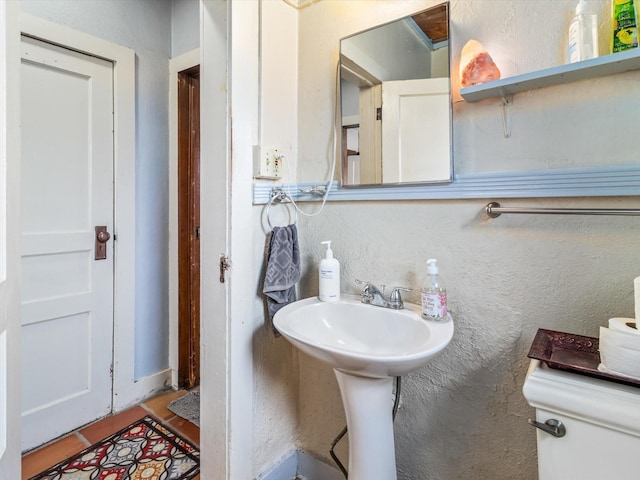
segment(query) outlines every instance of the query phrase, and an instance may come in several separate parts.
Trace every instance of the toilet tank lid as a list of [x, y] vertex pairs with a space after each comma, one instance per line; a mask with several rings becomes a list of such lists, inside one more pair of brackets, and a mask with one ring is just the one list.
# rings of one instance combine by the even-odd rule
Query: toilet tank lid
[[531, 360], [529, 369], [523, 387], [523, 393], [530, 406], [545, 410], [634, 435], [640, 436], [640, 388], [610, 382], [550, 368], [538, 360]]

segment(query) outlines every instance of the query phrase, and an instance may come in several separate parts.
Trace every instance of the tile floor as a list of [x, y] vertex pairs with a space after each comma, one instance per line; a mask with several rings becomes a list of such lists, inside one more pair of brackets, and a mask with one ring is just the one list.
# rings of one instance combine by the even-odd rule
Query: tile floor
[[[118, 431], [128, 425], [150, 413], [175, 431], [179, 433], [195, 444], [199, 445], [200, 430], [197, 426], [168, 410], [167, 406], [170, 402], [186, 393], [186, 390], [165, 392], [123, 412], [104, 418], [66, 435], [24, 455], [22, 459], [22, 480], [26, 480], [89, 446]], [[200, 474], [193, 479], [200, 480]]]

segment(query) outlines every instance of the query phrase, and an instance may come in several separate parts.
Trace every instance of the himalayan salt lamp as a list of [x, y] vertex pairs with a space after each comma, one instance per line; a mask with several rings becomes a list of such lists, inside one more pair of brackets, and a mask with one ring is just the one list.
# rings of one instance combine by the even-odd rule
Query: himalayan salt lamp
[[498, 68], [489, 54], [479, 42], [472, 39], [467, 42], [463, 48], [461, 53], [460, 68], [460, 75], [461, 85], [465, 87], [500, 79], [501, 75]]

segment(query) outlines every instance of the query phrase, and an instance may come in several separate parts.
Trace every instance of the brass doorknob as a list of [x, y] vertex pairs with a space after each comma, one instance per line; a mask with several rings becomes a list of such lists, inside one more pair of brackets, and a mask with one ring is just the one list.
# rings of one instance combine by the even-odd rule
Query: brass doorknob
[[105, 231], [99, 231], [97, 235], [97, 241], [101, 243], [105, 243], [110, 239], [110, 235], [109, 232]]

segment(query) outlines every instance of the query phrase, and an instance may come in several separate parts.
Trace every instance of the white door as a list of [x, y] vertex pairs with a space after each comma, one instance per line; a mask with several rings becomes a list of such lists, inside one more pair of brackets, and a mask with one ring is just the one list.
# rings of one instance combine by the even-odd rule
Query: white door
[[111, 63], [23, 36], [21, 75], [22, 152], [21, 191], [22, 237], [22, 449], [29, 449], [109, 413], [112, 407], [113, 309], [113, 239], [103, 243], [107, 259], [95, 260], [96, 226], [105, 226], [109, 232], [113, 232], [113, 92]]
[[451, 181], [451, 163], [450, 159], [451, 137], [450, 122], [442, 122], [442, 118], [450, 118], [449, 78], [424, 79], [382, 82], [382, 150], [383, 168], [382, 174], [383, 182]]
[[20, 479], [20, 403], [20, 373], [19, 369], [20, 357], [19, 250], [19, 221], [17, 208], [11, 208], [19, 203], [19, 152], [20, 142], [19, 119], [19, 69], [18, 18], [19, 2], [0, 2], [0, 480]]

